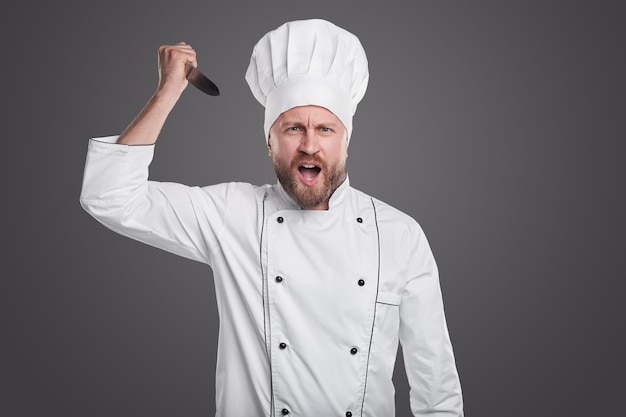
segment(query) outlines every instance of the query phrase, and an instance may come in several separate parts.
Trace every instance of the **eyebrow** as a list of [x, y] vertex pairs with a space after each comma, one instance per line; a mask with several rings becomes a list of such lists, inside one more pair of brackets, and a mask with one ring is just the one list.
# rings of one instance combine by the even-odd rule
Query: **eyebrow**
[[[287, 119], [285, 120], [284, 120], [280, 123], [281, 127], [292, 126], [305, 127], [306, 125], [307, 124], [298, 119]], [[314, 125], [315, 128], [322, 127], [335, 128], [340, 125], [336, 122], [330, 121], [323, 121]]]

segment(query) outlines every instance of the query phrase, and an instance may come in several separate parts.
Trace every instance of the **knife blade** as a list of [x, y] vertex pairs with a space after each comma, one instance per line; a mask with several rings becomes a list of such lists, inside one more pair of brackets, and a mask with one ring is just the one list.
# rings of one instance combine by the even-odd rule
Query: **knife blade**
[[189, 82], [197, 88], [207, 94], [213, 96], [219, 96], [220, 94], [218, 87], [207, 77], [195, 67], [189, 64], [186, 64], [187, 70], [186, 77]]

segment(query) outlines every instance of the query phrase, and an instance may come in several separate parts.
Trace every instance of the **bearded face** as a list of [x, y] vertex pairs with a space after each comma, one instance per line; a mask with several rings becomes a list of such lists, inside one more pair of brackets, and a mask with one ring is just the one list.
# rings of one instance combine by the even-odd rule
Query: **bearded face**
[[346, 178], [347, 138], [345, 128], [339, 119], [331, 112], [324, 108], [316, 106], [294, 107], [280, 115], [270, 130], [269, 149], [277, 177], [285, 190], [302, 209], [327, 209], [330, 196]]
[[[305, 154], [295, 159], [291, 162], [280, 159], [274, 159], [274, 169], [277, 177], [285, 190], [298, 205], [304, 209], [314, 209], [327, 203], [333, 192], [342, 184], [346, 177], [345, 162], [336, 164], [331, 166], [317, 157], [313, 158]], [[316, 181], [314, 180], [323, 173], [321, 180]], [[315, 181], [314, 185], [307, 185], [312, 181]], [[303, 177], [306, 182], [302, 181]]]

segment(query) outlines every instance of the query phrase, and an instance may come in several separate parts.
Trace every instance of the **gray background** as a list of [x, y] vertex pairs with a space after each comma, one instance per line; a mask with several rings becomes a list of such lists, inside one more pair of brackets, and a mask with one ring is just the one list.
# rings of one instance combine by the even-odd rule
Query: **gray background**
[[[458, 363], [468, 416], [622, 416], [625, 362], [624, 252], [625, 60], [625, 12], [621, 2], [539, 2], [363, 1], [99, 2], [33, 1], [2, 8], [2, 278], [0, 282], [0, 416], [213, 416], [217, 317], [210, 269], [113, 234], [81, 211], [78, 200], [88, 137], [120, 133], [157, 86], [156, 51], [159, 45], [184, 40], [197, 49], [201, 69], [219, 85], [223, 95], [213, 99], [189, 87], [171, 116], [159, 140], [151, 178], [200, 185], [224, 181], [275, 182], [262, 137], [262, 107], [254, 100], [243, 78], [253, 45], [264, 33], [291, 19], [323, 17], [359, 35], [370, 59], [370, 87], [357, 112], [349, 160], [351, 184], [414, 216], [425, 229], [439, 265], [449, 327]], [[396, 372], [398, 416], [408, 416], [408, 389], [402, 372]]]

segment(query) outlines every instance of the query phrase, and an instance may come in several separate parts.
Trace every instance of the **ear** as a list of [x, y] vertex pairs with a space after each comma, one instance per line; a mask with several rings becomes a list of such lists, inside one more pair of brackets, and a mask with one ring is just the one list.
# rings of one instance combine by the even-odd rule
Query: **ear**
[[271, 158], [272, 154], [272, 149], [271, 144], [269, 139], [270, 139], [268, 136], [267, 145], [268, 150], [268, 154]]

